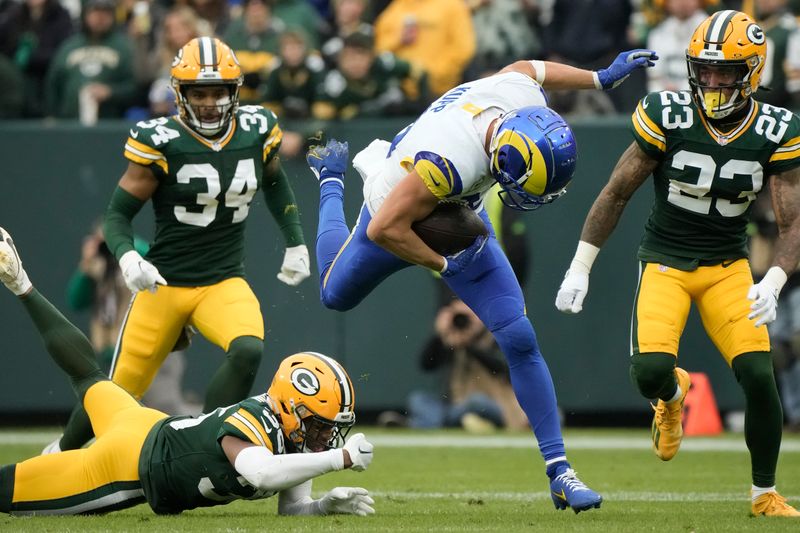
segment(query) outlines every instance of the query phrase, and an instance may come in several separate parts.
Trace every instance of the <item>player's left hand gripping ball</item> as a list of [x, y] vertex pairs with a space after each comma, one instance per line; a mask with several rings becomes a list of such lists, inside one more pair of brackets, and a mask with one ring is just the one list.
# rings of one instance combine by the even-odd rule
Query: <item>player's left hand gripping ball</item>
[[487, 241], [487, 236], [479, 235], [470, 246], [463, 250], [452, 255], [445, 256], [445, 264], [441, 274], [444, 277], [449, 277], [457, 274], [465, 270], [475, 259], [482, 252]]
[[284, 283], [291, 286], [297, 285], [310, 276], [310, 261], [308, 249], [304, 244], [299, 246], [291, 247], [286, 249], [283, 262], [281, 267], [281, 271], [277, 274], [277, 278]]
[[642, 49], [635, 49], [620, 53], [609, 67], [599, 70], [595, 72], [595, 84], [598, 89], [606, 90], [615, 88], [619, 85], [636, 69], [641, 68], [651, 67], [655, 65], [654, 61], [658, 59], [656, 52], [652, 50]]

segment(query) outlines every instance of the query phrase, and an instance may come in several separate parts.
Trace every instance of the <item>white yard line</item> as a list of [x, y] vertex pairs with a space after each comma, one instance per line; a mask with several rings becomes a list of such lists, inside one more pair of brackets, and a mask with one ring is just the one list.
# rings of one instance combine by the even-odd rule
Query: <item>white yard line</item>
[[[532, 492], [482, 492], [476, 491], [454, 492], [415, 492], [393, 491], [376, 491], [370, 490], [370, 495], [375, 498], [405, 500], [458, 499], [493, 501], [515, 501], [520, 502], [542, 500], [550, 500], [548, 491]], [[605, 502], [729, 502], [733, 501], [746, 502], [750, 500], [746, 491], [726, 493], [672, 492], [659, 492], [645, 491], [641, 492], [629, 491], [618, 491], [608, 492], [602, 491]], [[785, 495], [789, 500], [795, 500], [799, 496]]]

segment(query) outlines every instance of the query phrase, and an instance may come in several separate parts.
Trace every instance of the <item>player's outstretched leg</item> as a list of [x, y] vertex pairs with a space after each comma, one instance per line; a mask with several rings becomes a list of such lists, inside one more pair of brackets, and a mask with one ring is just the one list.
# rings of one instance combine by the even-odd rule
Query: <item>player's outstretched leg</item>
[[34, 289], [25, 272], [15, 244], [6, 230], [0, 228], [0, 280], [10, 291], [19, 296], [34, 324], [38, 329], [48, 351], [53, 359], [70, 377], [76, 393], [81, 402], [87, 389], [93, 384], [105, 378], [97, 363], [94, 351], [89, 341], [82, 332], [71, 323], [43, 296]]
[[320, 282], [321, 286], [336, 256], [350, 235], [350, 230], [347, 225], [344, 212], [344, 177], [348, 162], [348, 143], [340, 143], [331, 138], [325, 146], [313, 146], [306, 155], [309, 166], [319, 182], [320, 191], [319, 217], [316, 244], [317, 262], [320, 274]]
[[478, 316], [494, 336], [508, 363], [511, 382], [516, 398], [527, 417], [535, 435], [546, 466], [553, 501], [557, 509], [571, 508], [576, 512], [599, 507], [603, 498], [579, 480], [567, 459], [561, 431], [554, 385], [546, 362], [541, 354], [533, 327], [524, 312], [524, 301], [521, 289], [506, 257], [492, 233], [483, 251], [463, 273], [446, 279], [449, 286]]

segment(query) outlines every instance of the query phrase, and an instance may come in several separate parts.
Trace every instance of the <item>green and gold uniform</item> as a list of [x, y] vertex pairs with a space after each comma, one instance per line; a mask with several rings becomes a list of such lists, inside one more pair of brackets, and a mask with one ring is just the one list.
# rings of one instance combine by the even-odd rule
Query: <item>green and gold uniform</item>
[[172, 286], [207, 286], [231, 277], [244, 275], [244, 228], [252, 199], [261, 186], [264, 166], [275, 157], [282, 138], [282, 132], [273, 113], [258, 106], [242, 106], [224, 134], [216, 141], [211, 141], [190, 130], [177, 116], [140, 122], [130, 131], [124, 154], [129, 161], [148, 166], [160, 183], [152, 198], [156, 224], [155, 240], [146, 257]]
[[88, 514], [102, 513], [127, 508], [146, 501], [157, 514], [174, 514], [198, 507], [223, 505], [237, 499], [257, 499], [271, 497], [275, 492], [261, 490], [248, 484], [233, 467], [220, 446], [221, 439], [228, 435], [268, 448], [274, 454], [287, 453], [282, 432], [265, 395], [249, 398], [239, 403], [196, 417], [170, 417], [158, 411], [143, 407], [118, 386], [108, 381], [100, 381], [88, 389], [84, 403], [97, 432], [97, 440], [87, 448], [36, 457], [0, 468], [0, 511], [15, 515]]
[[286, 453], [283, 434], [264, 394], [198, 417], [172, 417], [159, 421], [149, 433], [144, 443], [139, 464], [139, 471], [145, 497], [153, 510], [160, 514], [171, 514], [194, 508], [225, 504], [237, 499], [257, 499], [271, 497], [275, 492], [261, 491], [250, 485], [238, 474], [222, 451], [219, 442], [227, 434], [266, 448], [276, 454]]
[[655, 198], [638, 253], [642, 268], [632, 328], [632, 353], [663, 352], [676, 355], [678, 344], [692, 301], [697, 305], [707, 331], [728, 362], [741, 353], [770, 350], [766, 328], [754, 328], [749, 319], [749, 302], [746, 297], [752, 278], [746, 258], [748, 254], [746, 230], [752, 202], [768, 177], [800, 166], [800, 120], [788, 110], [752, 100], [741, 124], [731, 131], [721, 132], [698, 109], [689, 91], [677, 92], [664, 91], [647, 95], [640, 103], [632, 117], [632, 129], [636, 143], [648, 155], [660, 162], [653, 173]]

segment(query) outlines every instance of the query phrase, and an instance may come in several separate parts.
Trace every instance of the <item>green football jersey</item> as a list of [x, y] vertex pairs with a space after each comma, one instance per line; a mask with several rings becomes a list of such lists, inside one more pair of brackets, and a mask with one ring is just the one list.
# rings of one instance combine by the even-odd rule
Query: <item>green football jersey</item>
[[632, 131], [636, 142], [643, 151], [660, 162], [653, 173], [655, 198], [638, 254], [640, 260], [664, 264], [683, 270], [692, 270], [700, 265], [709, 265], [748, 256], [746, 228], [753, 201], [769, 176], [800, 166], [800, 119], [788, 110], [753, 101], [743, 122], [730, 132], [719, 132], [697, 108], [689, 91], [674, 92], [664, 91], [650, 94], [642, 99], [632, 117]]
[[131, 130], [123, 153], [128, 160], [150, 167], [159, 182], [152, 199], [156, 225], [155, 238], [147, 257], [171, 286], [200, 286], [213, 284], [231, 277], [244, 275], [244, 225], [253, 196], [261, 185], [264, 167], [277, 153], [282, 137], [282, 132], [273, 113], [259, 106], [242, 106], [237, 111], [224, 135], [214, 142], [204, 138], [186, 126], [178, 116], [164, 117], [138, 123]]
[[197, 417], [167, 417], [152, 428], [144, 443], [139, 464], [139, 473], [145, 496], [152, 509], [158, 514], [173, 514], [198, 507], [223, 505], [238, 499], [258, 499], [272, 497], [276, 492], [262, 491], [250, 485], [234, 468], [221, 448], [220, 441], [227, 434], [257, 445], [266, 447], [276, 455], [286, 453], [282, 430], [268, 403], [267, 396], [263, 394]]

